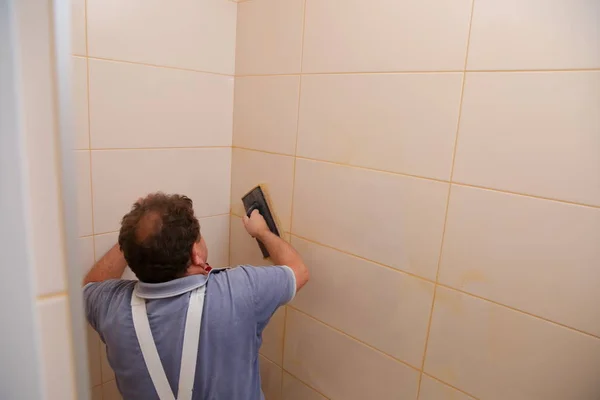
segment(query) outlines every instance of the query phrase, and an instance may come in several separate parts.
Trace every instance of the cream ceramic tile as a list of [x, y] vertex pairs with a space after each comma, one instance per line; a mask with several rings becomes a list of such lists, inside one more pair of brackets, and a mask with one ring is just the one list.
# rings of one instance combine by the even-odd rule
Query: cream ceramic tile
[[353, 165], [447, 180], [449, 179], [456, 134], [462, 81], [462, 73], [439, 74], [311, 75], [303, 77], [299, 125], [297, 155], [302, 156]]
[[243, 216], [245, 212], [241, 198], [250, 190], [260, 183], [265, 185], [275, 216], [278, 220], [278, 226], [280, 230], [289, 231], [290, 227], [291, 207], [293, 187], [294, 161], [293, 157], [239, 149], [233, 149], [231, 197], [231, 211], [238, 216]]
[[379, 0], [333, 0], [327, 1], [307, 0], [303, 60], [303, 72], [407, 71], [448, 70], [462, 70], [464, 65], [471, 7], [471, 0], [436, 0], [414, 1]]
[[119, 0], [87, 0], [87, 7], [89, 56], [200, 70], [228, 74], [233, 74], [235, 58], [236, 15], [237, 5], [232, 2], [220, 0], [179, 0], [166, 3], [139, 0], [129, 1], [125, 4]]
[[118, 241], [118, 237], [119, 233], [117, 232], [113, 232], [105, 234], [95, 235], [94, 239], [95, 241], [95, 246], [96, 262], [109, 251]]
[[298, 110], [299, 84], [300, 80], [299, 76], [266, 76], [264, 77], [236, 77], [235, 82], [235, 93], [233, 142], [235, 146], [255, 149], [291, 155], [295, 154]]
[[600, 318], [596, 305], [600, 300], [597, 285], [600, 280], [600, 246], [600, 209], [572, 205], [527, 197], [458, 186], [452, 187], [440, 272], [440, 281], [445, 284], [600, 336]]
[[91, 391], [90, 396], [91, 400], [103, 400], [102, 397], [102, 386], [97, 386], [91, 389]]
[[72, 48], [71, 50], [73, 54], [82, 55], [87, 55], [86, 46], [86, 25], [85, 6], [86, 0], [71, 0], [71, 17], [72, 21], [71, 32], [71, 44]]
[[268, 260], [263, 259], [262, 254], [256, 241], [246, 231], [240, 218], [236, 216], [231, 216], [231, 227], [230, 262], [231, 266], [246, 265], [262, 266], [267, 265], [272, 265], [272, 263]]
[[592, 72], [519, 73], [473, 73], [467, 74], [454, 174], [455, 181], [529, 194], [588, 204], [600, 205], [600, 125], [600, 71]]
[[71, 329], [66, 295], [37, 301], [36, 305], [38, 316], [42, 363], [41, 367], [44, 385], [44, 393], [47, 399], [75, 400], [76, 396], [74, 392], [75, 384], [74, 367], [72, 363], [73, 357], [71, 338]]
[[92, 237], [78, 238], [78, 254], [79, 252], [78, 264], [76, 267], [80, 273], [81, 280], [83, 280], [84, 274], [87, 273], [94, 263], [94, 241]]
[[266, 400], [281, 400], [282, 368], [263, 357], [259, 355], [259, 360], [262, 388]]
[[80, 57], [73, 57], [72, 71], [73, 103], [75, 138], [75, 149], [89, 149], [90, 145], [89, 140], [88, 98], [87, 65], [87, 59]]
[[288, 307], [284, 361], [284, 369], [332, 399], [352, 400], [357, 399], [411, 399], [416, 396], [418, 377], [417, 371], [342, 334]]
[[115, 377], [114, 371], [112, 369], [108, 360], [106, 349], [106, 345], [102, 345], [100, 350], [101, 360], [101, 365], [102, 383], [104, 384], [111, 381], [114, 381]]
[[285, 307], [280, 307], [273, 315], [269, 323], [264, 330], [262, 336], [262, 345], [260, 349], [260, 353], [267, 358], [279, 365], [282, 365], [282, 360], [283, 340], [285, 316], [286, 312]]
[[75, 151], [75, 160], [77, 184], [77, 224], [78, 228], [77, 232], [79, 236], [87, 236], [93, 234], [92, 223], [92, 204], [90, 164], [90, 152], [86, 150]]
[[418, 400], [475, 400], [474, 398], [444, 384], [439, 381], [425, 375], [422, 377], [420, 393]]
[[231, 150], [227, 148], [217, 149], [184, 149], [92, 151], [92, 160], [95, 232], [100, 233], [118, 230], [121, 218], [138, 198], [152, 192], [178, 193], [185, 194], [194, 200], [196, 215], [200, 217], [229, 213], [231, 154]]
[[427, 180], [299, 159], [296, 168], [293, 233], [306, 238], [403, 270], [431, 279], [435, 279], [441, 240], [448, 189], [447, 184]]
[[92, 148], [186, 147], [191, 146], [230, 146], [232, 138], [233, 104], [233, 77], [132, 64], [98, 60], [90, 60], [90, 124]]
[[474, 9], [469, 50], [468, 69], [547, 69], [596, 68], [600, 67], [600, 32], [597, 27], [600, 16], [600, 2], [592, 0], [509, 0], [500, 2], [493, 0], [477, 0]]
[[283, 400], [327, 400], [326, 398], [304, 384], [298, 380], [288, 373], [284, 372], [283, 377]]
[[301, 64], [304, 0], [256, 0], [238, 4], [237, 36], [236, 47], [236, 75], [243, 74], [299, 73]]
[[[382, 351], [419, 368], [422, 360], [434, 289], [433, 284], [373, 263], [347, 255], [331, 249], [293, 237], [292, 244], [301, 255], [311, 274], [311, 278], [307, 285], [297, 294], [292, 304], [296, 308]], [[360, 275], [361, 291], [356, 290], [356, 279]]]
[[101, 351], [104, 351], [104, 346], [100, 344], [102, 343], [97, 333], [90, 325], [86, 325], [87, 335], [88, 363], [90, 382], [91, 387], [94, 387], [102, 383], [101, 360]]
[[111, 381], [103, 384], [102, 387], [102, 399], [105, 400], [124, 400], [119, 392], [115, 379]]
[[208, 261], [211, 266], [216, 267], [224, 267], [229, 266], [229, 231], [230, 215], [222, 215], [213, 217], [203, 218], [199, 220], [201, 227], [201, 232], [206, 242], [209, 253]]
[[492, 400], [520, 400], [541, 399], [548, 400], [579, 399], [591, 399], [597, 396], [597, 372], [600, 368], [600, 340], [565, 328], [444, 287], [438, 287], [425, 366], [426, 372], [481, 399]]

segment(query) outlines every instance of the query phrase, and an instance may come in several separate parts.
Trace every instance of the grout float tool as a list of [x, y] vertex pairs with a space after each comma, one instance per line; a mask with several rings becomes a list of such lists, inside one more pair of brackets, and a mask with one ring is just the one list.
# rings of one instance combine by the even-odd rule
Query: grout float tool
[[[241, 198], [248, 218], [254, 210], [258, 210], [265, 220], [270, 231], [276, 235], [280, 236], [275, 217], [270, 208], [266, 188], [262, 185], [258, 185]], [[268, 258], [269, 254], [265, 246], [257, 239], [261, 251], [264, 258]]]

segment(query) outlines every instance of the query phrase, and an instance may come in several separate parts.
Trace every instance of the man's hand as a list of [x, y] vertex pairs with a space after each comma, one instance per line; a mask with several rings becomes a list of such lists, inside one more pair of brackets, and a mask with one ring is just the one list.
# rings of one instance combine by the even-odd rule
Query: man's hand
[[258, 210], [253, 210], [250, 217], [244, 216], [243, 219], [244, 227], [251, 236], [255, 238], [259, 238], [270, 232], [265, 220]]

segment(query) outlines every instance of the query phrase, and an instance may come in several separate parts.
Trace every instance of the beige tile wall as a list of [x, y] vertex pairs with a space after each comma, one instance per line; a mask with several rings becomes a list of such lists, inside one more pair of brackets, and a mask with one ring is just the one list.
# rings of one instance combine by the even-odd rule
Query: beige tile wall
[[[184, 193], [192, 198], [210, 251], [209, 262], [216, 267], [229, 265], [230, 194], [235, 38], [237, 4], [223, 0], [156, 2], [133, 1], [73, 0], [73, 66], [78, 184], [79, 226], [82, 274], [116, 242], [120, 218], [137, 198], [149, 192], [158, 191]], [[90, 328], [88, 338], [91, 398], [95, 400], [116, 400], [120, 398], [103, 344], [97, 334]]]
[[281, 226], [312, 269], [312, 279], [288, 308], [278, 311], [264, 335], [261, 363], [267, 400], [325, 399], [516, 400], [598, 399], [597, 372], [600, 368], [600, 319], [597, 313], [600, 258], [600, 19], [600, 2], [585, 0], [425, 0], [249, 0], [238, 5], [232, 177], [231, 263], [263, 264], [256, 244], [242, 231], [240, 195], [259, 182], [268, 185]]

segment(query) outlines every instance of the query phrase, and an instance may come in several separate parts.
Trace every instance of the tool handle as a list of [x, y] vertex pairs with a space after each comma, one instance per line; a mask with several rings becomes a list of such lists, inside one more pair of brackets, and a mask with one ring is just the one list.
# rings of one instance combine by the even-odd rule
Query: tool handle
[[[254, 210], [258, 210], [260, 214], [260, 208], [258, 203], [253, 203], [248, 209], [246, 213], [249, 218]], [[262, 216], [262, 213], [261, 214]]]
[[[248, 209], [246, 213], [249, 218], [254, 210], [258, 210], [260, 214], [261, 211], [258, 203], [253, 203]], [[262, 253], [263, 257], [264, 258], [265, 258], [269, 257], [269, 253], [265, 246], [264, 245], [260, 240], [256, 239]]]

